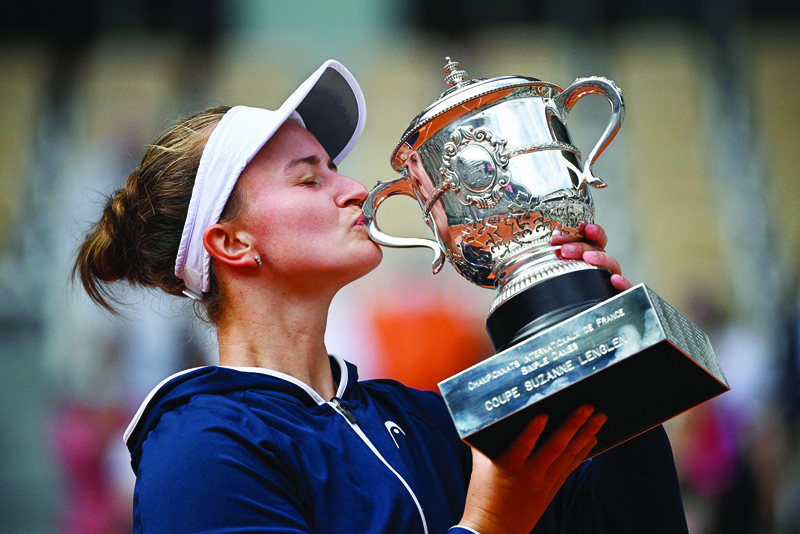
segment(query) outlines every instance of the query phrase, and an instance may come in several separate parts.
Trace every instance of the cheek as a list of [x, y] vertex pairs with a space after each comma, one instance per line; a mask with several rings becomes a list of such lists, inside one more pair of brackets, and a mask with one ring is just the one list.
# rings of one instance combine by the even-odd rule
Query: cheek
[[334, 224], [325, 214], [322, 210], [296, 210], [277, 206], [270, 211], [271, 215], [267, 219], [260, 222], [259, 227], [259, 240], [261, 245], [270, 249], [275, 253], [285, 254], [295, 252], [307, 248], [306, 244], [325, 238], [326, 231], [334, 228]]
[[319, 210], [308, 210], [310, 211], [295, 212], [289, 217], [287, 217], [285, 227], [280, 231], [296, 235], [297, 239], [301, 239], [305, 241], [313, 241], [321, 238], [334, 227], [330, 218], [326, 217], [324, 212]]

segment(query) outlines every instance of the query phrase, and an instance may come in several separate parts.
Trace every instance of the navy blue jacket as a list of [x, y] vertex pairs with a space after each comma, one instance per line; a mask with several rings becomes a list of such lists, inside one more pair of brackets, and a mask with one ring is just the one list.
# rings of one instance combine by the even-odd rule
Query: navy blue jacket
[[[440, 395], [414, 390], [388, 380], [358, 382], [356, 367], [332, 356], [332, 366], [340, 377], [336, 398], [327, 402], [304, 383], [286, 375], [265, 369], [206, 367], [184, 372], [167, 379], [152, 392], [125, 433], [137, 479], [134, 497], [134, 530], [138, 533], [338, 533], [417, 533], [444, 534], [462, 517], [471, 468], [471, 451], [459, 439]], [[687, 532], [670, 449], [665, 433], [660, 427], [583, 464], [569, 479], [534, 530], [538, 533]]]

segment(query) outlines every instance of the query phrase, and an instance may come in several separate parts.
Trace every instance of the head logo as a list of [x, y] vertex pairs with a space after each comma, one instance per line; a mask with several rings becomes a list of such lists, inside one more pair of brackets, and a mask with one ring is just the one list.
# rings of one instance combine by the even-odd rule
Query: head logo
[[401, 434], [405, 435], [405, 432], [395, 423], [391, 421], [386, 421], [385, 424], [386, 428], [393, 440], [397, 448], [399, 449], [399, 445], [395, 439], [395, 435]]

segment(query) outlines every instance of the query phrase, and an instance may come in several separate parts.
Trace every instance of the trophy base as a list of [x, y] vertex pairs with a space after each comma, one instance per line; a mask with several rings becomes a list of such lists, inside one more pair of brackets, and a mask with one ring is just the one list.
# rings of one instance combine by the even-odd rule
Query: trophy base
[[539, 440], [540, 445], [580, 405], [591, 404], [597, 413], [605, 413], [609, 418], [597, 435], [598, 442], [588, 456], [594, 456], [728, 390], [728, 385], [706, 335], [644, 285], [639, 285], [535, 334], [478, 364], [440, 383], [439, 387], [461, 438], [492, 459], [500, 454], [534, 416], [548, 414], [548, 425]]
[[486, 320], [486, 329], [495, 351], [499, 352], [544, 329], [569, 318], [603, 301], [613, 297], [619, 293], [610, 282], [611, 274], [607, 269], [594, 268], [565, 273], [535, 284], [508, 300], [493, 311]]

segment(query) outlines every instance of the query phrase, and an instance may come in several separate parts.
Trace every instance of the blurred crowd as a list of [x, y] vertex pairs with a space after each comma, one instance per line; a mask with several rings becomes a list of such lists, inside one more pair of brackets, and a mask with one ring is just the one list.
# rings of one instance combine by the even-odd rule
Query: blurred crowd
[[731, 386], [730, 391], [680, 416], [667, 424], [672, 440], [691, 532], [714, 533], [732, 532], [773, 533], [800, 533], [800, 425], [798, 398], [800, 383], [798, 352], [800, 345], [800, 310], [796, 306], [779, 329], [781, 337], [773, 345], [746, 325], [732, 323], [711, 301], [698, 299], [693, 308], [695, 322], [708, 333]]
[[[720, 34], [678, 24], [644, 25], [597, 45], [578, 30], [561, 26], [497, 28], [477, 36], [434, 33], [432, 18], [399, 32], [381, 31], [371, 2], [351, 2], [364, 20], [351, 47], [319, 41], [287, 52], [284, 37], [303, 26], [287, 17], [271, 24], [287, 25], [280, 38], [252, 37], [208, 40], [179, 34], [105, 36], [65, 51], [38, 43], [0, 42], [0, 220], [7, 231], [0, 234], [0, 387], [6, 396], [0, 414], [0, 533], [121, 534], [131, 530], [133, 476], [121, 434], [150, 389], [175, 371], [216, 362], [212, 328], [193, 317], [190, 303], [123, 288], [124, 317], [112, 317], [95, 309], [69, 280], [74, 245], [98, 211], [100, 199], [122, 184], [146, 144], [170, 119], [202, 105], [234, 102], [267, 107], [333, 53], [357, 74], [371, 111], [363, 140], [341, 169], [368, 185], [392, 177], [387, 157], [408, 122], [443, 90], [439, 73], [445, 55], [461, 52], [479, 76], [530, 75], [567, 85], [576, 75], [608, 74], [620, 82], [630, 103], [628, 120], [599, 168], [612, 186], [596, 196], [598, 218], [611, 234], [610, 248], [634, 283], [645, 281], [709, 335], [732, 390], [668, 422], [691, 534], [800, 534], [800, 288], [797, 282], [800, 218], [795, 207], [800, 191], [789, 156], [800, 149], [800, 109], [793, 88], [800, 79], [800, 47], [795, 20], [719, 45]], [[493, 354], [483, 327], [492, 292], [472, 287], [448, 268], [434, 278], [427, 253], [387, 251], [383, 266], [336, 297], [327, 334], [329, 350], [358, 365], [361, 378], [390, 377], [419, 388], [436, 390], [436, 383]], [[392, 233], [425, 232], [418, 207], [411, 205], [387, 223]], [[605, 107], [588, 127], [569, 125], [577, 140], [591, 137], [607, 121]], [[708, 50], [739, 48], [738, 62], [722, 61]], [[349, 20], [325, 1], [313, 5], [338, 22]], [[275, 2], [301, 20], [308, 13], [291, 2]], [[403, 2], [375, 2], [397, 17]], [[239, 1], [240, 20], [260, 3]], [[700, 2], [727, 14], [728, 2]], [[453, 2], [444, 2], [431, 10], [441, 16]], [[419, 16], [425, 2], [408, 1]], [[136, 1], [120, 2], [134, 15]], [[464, 1], [460, 6], [474, 10], [479, 2]], [[158, 2], [144, 2], [151, 13]]]

